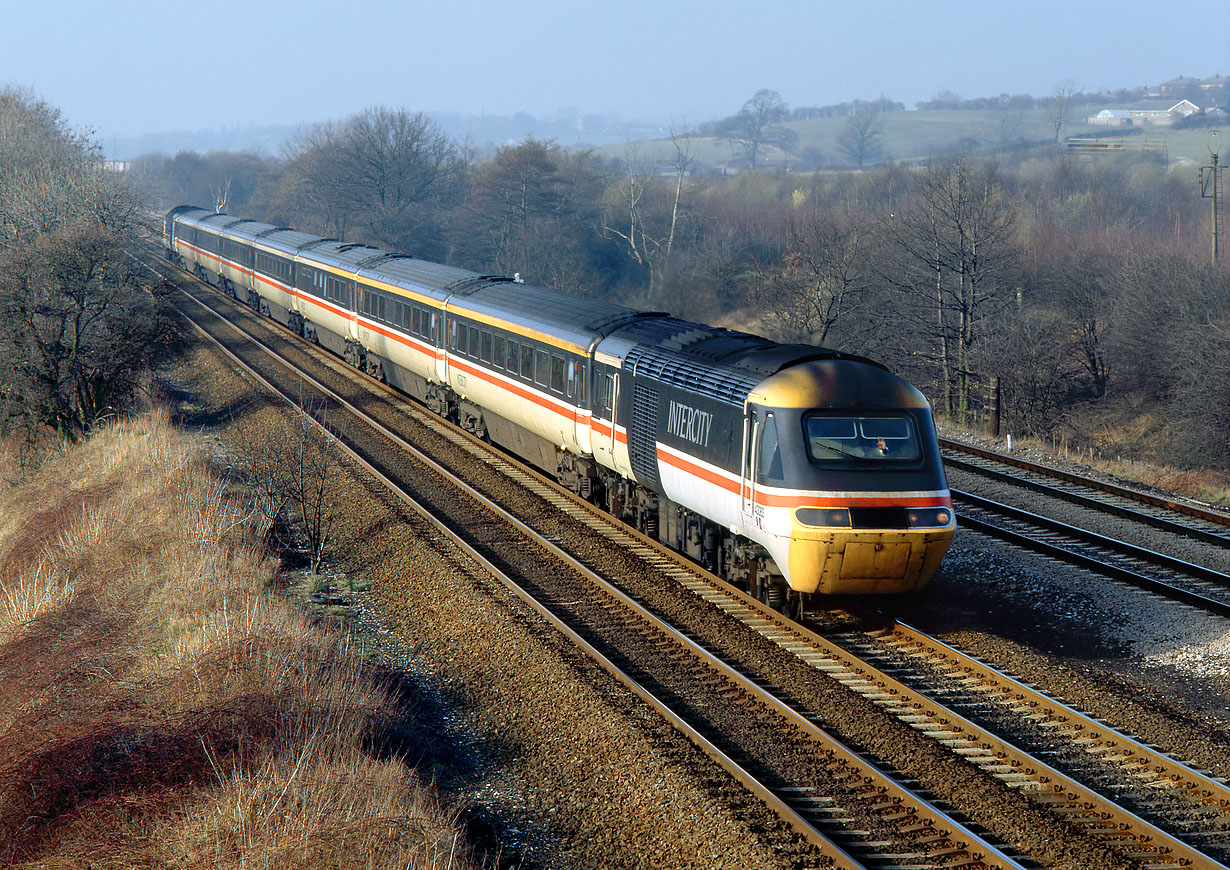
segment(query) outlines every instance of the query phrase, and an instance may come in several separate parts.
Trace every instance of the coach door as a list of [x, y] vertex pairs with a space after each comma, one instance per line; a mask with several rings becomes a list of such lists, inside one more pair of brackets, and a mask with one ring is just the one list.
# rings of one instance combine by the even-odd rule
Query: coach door
[[755, 482], [757, 470], [756, 466], [763, 423], [763, 413], [750, 404], [745, 406], [740, 483], [741, 511], [746, 527], [755, 525], [754, 520], [756, 499]]
[[609, 468], [616, 468], [615, 446], [617, 442], [615, 426], [615, 411], [619, 386], [619, 378], [615, 372], [602, 370], [595, 365], [596, 374], [594, 380], [594, 399], [592, 409], [592, 435], [593, 455], [598, 463]]
[[436, 380], [441, 383], [447, 383], [447, 372], [445, 342], [444, 316], [442, 311], [432, 310], [429, 315], [428, 339], [434, 350]]

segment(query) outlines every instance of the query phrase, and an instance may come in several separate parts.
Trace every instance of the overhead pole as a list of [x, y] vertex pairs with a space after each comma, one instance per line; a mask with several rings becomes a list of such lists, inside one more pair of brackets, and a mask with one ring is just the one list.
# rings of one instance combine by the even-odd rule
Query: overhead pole
[[1219, 205], [1219, 185], [1221, 168], [1219, 164], [1219, 130], [1212, 130], [1206, 138], [1206, 144], [1211, 156], [1211, 165], [1201, 167], [1200, 176], [1202, 198], [1211, 198], [1211, 263], [1216, 266], [1220, 256], [1222, 244]]

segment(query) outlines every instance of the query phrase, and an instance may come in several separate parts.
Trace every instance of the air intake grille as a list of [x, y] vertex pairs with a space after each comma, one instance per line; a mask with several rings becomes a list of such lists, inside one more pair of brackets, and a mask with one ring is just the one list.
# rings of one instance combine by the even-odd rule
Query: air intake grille
[[739, 407], [743, 405], [748, 393], [758, 382], [758, 378], [714, 365], [698, 359], [675, 353], [664, 352], [641, 345], [629, 351], [625, 358], [624, 369], [634, 368], [637, 379], [647, 377]]
[[638, 479], [646, 483], [657, 485], [659, 481], [656, 454], [656, 440], [658, 393], [656, 389], [637, 383], [634, 390], [631, 432], [629, 438], [630, 464]]

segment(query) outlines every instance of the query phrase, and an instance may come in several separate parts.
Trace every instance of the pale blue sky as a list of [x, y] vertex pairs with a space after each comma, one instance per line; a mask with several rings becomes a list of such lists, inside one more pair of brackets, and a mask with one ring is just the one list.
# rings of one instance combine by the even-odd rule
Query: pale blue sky
[[759, 87], [776, 88], [791, 105], [815, 105], [886, 95], [909, 106], [946, 88], [968, 97], [1008, 93], [1049, 94], [1061, 80], [1092, 90], [1152, 84], [1176, 76], [1230, 75], [1230, 4], [1223, 0], [1157, 2], [1056, 0], [1004, 3], [993, 0], [889, 0], [730, 2], [726, 0], [573, 0], [410, 2], [218, 0], [207, 2], [117, 0], [74, 3], [0, 0], [0, 84], [25, 86], [62, 109], [74, 125], [94, 129], [101, 138], [159, 131], [305, 122], [338, 118], [370, 105], [404, 106], [412, 110], [549, 115], [562, 107], [649, 121], [697, 122], [732, 113]]

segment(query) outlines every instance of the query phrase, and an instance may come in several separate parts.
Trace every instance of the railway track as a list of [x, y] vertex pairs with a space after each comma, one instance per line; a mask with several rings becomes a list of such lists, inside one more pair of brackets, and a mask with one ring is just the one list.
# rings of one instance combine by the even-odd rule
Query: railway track
[[994, 501], [954, 489], [952, 494], [960, 525], [1131, 584], [1168, 598], [1224, 616], [1230, 616], [1230, 577], [1224, 573]]
[[1024, 488], [1086, 508], [1120, 517], [1167, 532], [1230, 548], [1230, 514], [1212, 507], [1152, 494], [1025, 460], [1019, 457], [998, 453], [947, 439], [940, 439], [945, 465]]
[[[747, 726], [722, 734], [739, 733], [734, 756], [749, 757], [782, 805], [798, 813], [804, 824], [840, 842], [839, 849], [870, 867], [902, 863], [952, 866], [962, 855], [975, 866], [1015, 866], [1015, 862], [950, 819], [921, 837], [917, 829], [890, 847], [890, 831], [913, 827], [938, 809], [904, 803], [917, 796], [908, 788], [876, 784], [872, 808], [852, 823], [853, 799], [832, 799], [837, 782], [801, 782], [784, 774], [793, 763], [764, 755], [765, 730], [752, 721], [774, 716], [773, 738], [795, 731], [820, 734], [805, 696], [790, 677], [802, 667], [818, 685], [834, 680], [897, 722], [1041, 807], [1075, 835], [1090, 837], [1147, 866], [1218, 867], [1217, 859], [1201, 852], [1205, 840], [1213, 843], [1230, 802], [1221, 783], [1156, 754], [1101, 722], [1077, 730], [1048, 724], [1075, 721], [1081, 714], [1053, 701], [1022, 700], [1021, 685], [986, 668], [972, 699], [1004, 696], [1003, 718], [1031, 722], [1052, 738], [1075, 736], [1052, 752], [1129, 760], [1125, 773], [1076, 771], [1096, 781], [1088, 786], [957, 713], [956, 706], [977, 707], [970, 699], [948, 707], [936, 700], [952, 693], [951, 686], [927, 687], [925, 673], [939, 669], [950, 681], [973, 684], [974, 676], [954, 676], [953, 651], [941, 653], [901, 626], [889, 632], [842, 636], [846, 648], [791, 622], [595, 512], [529, 470], [513, 469], [530, 492], [564, 510], [593, 534], [622, 547], [692, 595], [711, 604], [727, 623], [731, 620], [790, 659], [780, 674], [767, 673], [737, 662], [698, 707], [734, 707], [777, 684], [776, 701], [760, 701]], [[621, 621], [613, 634], [648, 638], [638, 650], [622, 650], [609, 657], [637, 675], [646, 691], [674, 697], [685, 687], [713, 682], [703, 671], [719, 672], [718, 658], [705, 659], [700, 671], [657, 672], [657, 662], [677, 656], [682, 648], [713, 654], [714, 643], [693, 628], [681, 631], [640, 618], [638, 630]], [[1139, 816], [1099, 793], [1143, 769], [1163, 768], [1166, 793], [1194, 798], [1195, 810], [1185, 815], [1169, 803], [1162, 808], [1134, 798], [1129, 802], [1143, 813]], [[559, 621], [578, 620], [596, 596], [571, 586], [538, 590]], [[885, 775], [862, 754], [843, 755], [835, 750], [828, 758], [842, 757], [837, 768], [818, 763], [815, 770], [835, 769], [834, 781]], [[486, 450], [455, 430], [449, 437], [469, 453]], [[927, 649], [910, 663], [906, 650]], [[872, 661], [891, 662], [892, 676]], [[586, 617], [597, 622], [612, 618], [599, 614]], [[444, 426], [429, 416], [423, 425]], [[968, 835], [973, 845], [953, 842]], [[1209, 831], [1200, 828], [1200, 819], [1208, 820]], [[860, 832], [849, 838], [852, 824]], [[807, 737], [808, 746], [821, 737]], [[850, 652], [861, 645], [860, 657]]]

